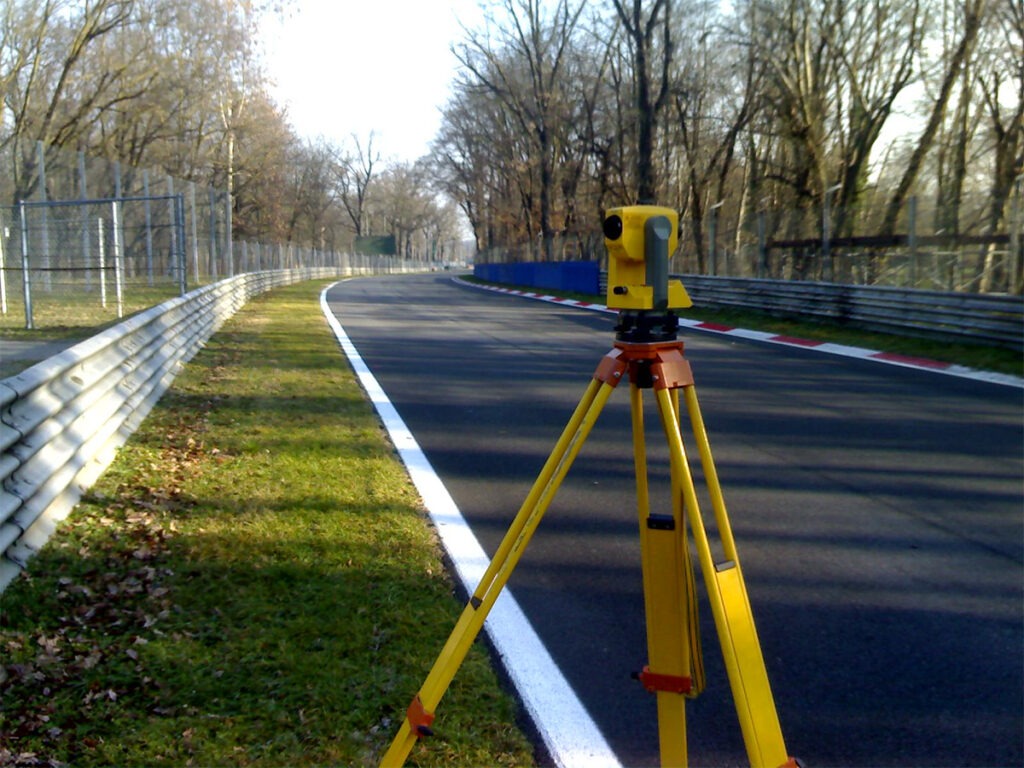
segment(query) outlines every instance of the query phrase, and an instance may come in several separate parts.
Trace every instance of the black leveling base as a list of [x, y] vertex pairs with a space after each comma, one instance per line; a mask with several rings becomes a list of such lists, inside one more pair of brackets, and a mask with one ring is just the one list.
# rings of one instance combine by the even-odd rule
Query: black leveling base
[[678, 317], [671, 311], [624, 310], [619, 312], [618, 323], [615, 327], [617, 341], [632, 343], [662, 343], [676, 340], [679, 324]]

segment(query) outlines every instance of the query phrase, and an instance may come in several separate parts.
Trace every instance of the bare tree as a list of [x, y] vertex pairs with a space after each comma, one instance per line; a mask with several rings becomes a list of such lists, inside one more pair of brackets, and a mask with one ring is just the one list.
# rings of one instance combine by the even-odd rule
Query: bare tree
[[654, 0], [645, 11], [643, 0], [613, 0], [613, 5], [629, 42], [635, 100], [636, 140], [636, 198], [638, 202], [654, 203], [658, 193], [657, 175], [654, 159], [655, 145], [660, 117], [668, 102], [671, 86], [671, 66], [673, 58], [672, 21], [672, 0]]
[[[45, 0], [40, 6], [30, 3], [6, 4], [2, 37], [4, 45], [3, 59], [11, 65], [11, 69], [4, 77], [4, 113], [11, 118], [1, 143], [13, 146], [15, 153], [31, 158], [36, 142], [59, 147], [87, 132], [111, 85], [111, 73], [101, 73], [87, 90], [71, 90], [84, 58], [96, 42], [123, 24], [131, 12], [134, 0], [91, 0], [80, 5], [60, 0]], [[34, 163], [30, 162], [15, 166], [15, 199], [27, 197], [38, 182]]]
[[438, 210], [422, 164], [396, 163], [381, 174], [372, 204], [386, 225], [386, 231], [395, 236], [397, 252], [407, 258], [426, 257], [428, 246], [428, 232], [432, 225], [436, 226]]
[[672, 95], [672, 111], [675, 121], [670, 127], [671, 145], [678, 146], [683, 163], [675, 183], [686, 192], [680, 195], [679, 206], [683, 215], [692, 223], [690, 230], [699, 270], [704, 268], [704, 223], [707, 207], [720, 205], [736, 158], [739, 139], [751, 120], [763, 69], [750, 54], [752, 49], [721, 33], [722, 21], [717, 11], [705, 6], [691, 9], [679, 15], [688, 19], [680, 34], [690, 33], [691, 39], [683, 45], [676, 62], [680, 70]]
[[494, 140], [483, 128], [479, 110], [474, 108], [472, 94], [460, 93], [451, 99], [444, 109], [441, 130], [432, 144], [431, 158], [435, 183], [459, 205], [471, 226], [477, 252], [483, 251], [493, 244], [493, 228], [488, 228], [491, 181], [487, 175], [492, 167], [488, 161], [488, 147]]
[[478, 251], [486, 251], [497, 246], [531, 241], [536, 228], [533, 212], [534, 189], [529, 138], [524, 136], [499, 99], [489, 90], [481, 88], [461, 88], [445, 108], [442, 129], [433, 146], [434, 167], [438, 185], [457, 200], [471, 226]]
[[[978, 76], [984, 114], [987, 118], [987, 128], [993, 147], [993, 156], [989, 210], [986, 225], [987, 233], [994, 234], [1007, 227], [1008, 219], [1007, 210], [1015, 185], [1020, 196], [1024, 171], [1024, 4], [1016, 0], [999, 0], [994, 11], [992, 43]], [[981, 290], [989, 290], [994, 284], [994, 249], [990, 247], [986, 254]], [[1018, 261], [1016, 272], [1021, 283], [1010, 288], [1019, 293], [1024, 287], [1024, 253], [1010, 253], [1010, 258]]]
[[352, 139], [355, 146], [355, 154], [340, 151], [335, 154], [334, 170], [339, 198], [350, 220], [352, 229], [356, 237], [361, 237], [365, 234], [367, 197], [369, 188], [374, 178], [374, 168], [380, 163], [381, 157], [379, 151], [374, 148], [375, 132], [371, 131], [368, 136], [364, 147], [360, 138], [353, 134]]
[[552, 217], [555, 182], [555, 162], [566, 128], [565, 114], [567, 102], [564, 72], [575, 29], [584, 6], [583, 1], [558, 0], [548, 19], [542, 15], [543, 3], [539, 0], [504, 0], [503, 8], [506, 18], [497, 23], [497, 45], [485, 33], [467, 32], [466, 40], [452, 50], [471, 78], [467, 86], [484, 88], [498, 99], [532, 144], [529, 162], [535, 165], [537, 176], [537, 202], [542, 251], [545, 258], [551, 259], [554, 229]]
[[901, 179], [888, 201], [881, 231], [888, 234], [894, 232], [900, 211], [914, 186], [925, 160], [933, 145], [934, 140], [944, 119], [953, 90], [974, 50], [986, 9], [987, 0], [964, 0], [958, 5], [962, 15], [963, 25], [959, 41], [946, 62], [937, 95], [923, 130], [909, 159]]
[[769, 76], [766, 97], [787, 150], [778, 156], [772, 176], [792, 189], [797, 204], [809, 205], [822, 199], [828, 189], [836, 189], [836, 208], [842, 210], [853, 204], [866, 181], [872, 150], [892, 112], [894, 102], [914, 78], [914, 63], [922, 42], [921, 8], [918, 0], [873, 0], [849, 5], [831, 0], [752, 0], [747, 11], [754, 54], [766, 65]]
[[[232, 223], [235, 234], [242, 239], [260, 239], [274, 243], [291, 242], [313, 245], [318, 242], [315, 224], [321, 205], [320, 199], [314, 191], [323, 173], [316, 165], [323, 160], [315, 153], [319, 146], [301, 143], [284, 119], [279, 109], [265, 94], [256, 93], [252, 96], [246, 111], [246, 119], [236, 125], [237, 150], [235, 160], [233, 214]], [[291, 229], [293, 215], [297, 217], [294, 230]], [[197, 167], [192, 173], [201, 173], [203, 169]]]

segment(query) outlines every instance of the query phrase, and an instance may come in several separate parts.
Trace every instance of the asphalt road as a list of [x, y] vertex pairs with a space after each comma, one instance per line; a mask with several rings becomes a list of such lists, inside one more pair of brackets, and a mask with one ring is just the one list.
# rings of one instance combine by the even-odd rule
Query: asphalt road
[[[1024, 399], [1020, 389], [706, 334], [682, 332], [728, 507], [787, 748], [810, 766], [1010, 766], [1024, 763]], [[489, 554], [494, 551], [613, 337], [614, 317], [457, 286], [444, 275], [358, 279], [339, 284], [327, 295], [330, 307], [402, 416]], [[624, 765], [653, 765], [659, 762], [654, 698], [629, 676], [647, 662], [626, 388], [613, 397], [508, 585]], [[702, 600], [702, 630], [709, 689], [687, 707], [689, 755], [693, 765], [745, 765], [746, 757], [708, 605]], [[647, 430], [654, 464], [662, 441], [653, 423]]]

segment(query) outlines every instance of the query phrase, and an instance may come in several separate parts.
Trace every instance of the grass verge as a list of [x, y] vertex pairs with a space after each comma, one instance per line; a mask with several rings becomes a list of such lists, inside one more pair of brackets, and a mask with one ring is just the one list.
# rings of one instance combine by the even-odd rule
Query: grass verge
[[[79, 285], [62, 287], [51, 291], [42, 290], [38, 287], [33, 291], [31, 306], [34, 331], [25, 331], [25, 303], [19, 291], [9, 292], [7, 311], [0, 315], [0, 329], [5, 337], [33, 339], [40, 333], [90, 332], [95, 334], [101, 328], [120, 322], [113, 286], [109, 288], [104, 307], [98, 286], [88, 287]], [[168, 282], [153, 286], [130, 283], [124, 287], [122, 306], [125, 318], [180, 294], [179, 285]], [[189, 291], [198, 286], [190, 285]]]
[[[461, 608], [414, 489], [320, 314], [317, 298], [323, 283], [306, 283], [267, 294], [244, 307], [193, 360], [56, 536], [0, 598], [0, 765], [375, 765], [458, 616]], [[516, 705], [501, 689], [484, 649], [475, 646], [442, 704], [434, 737], [416, 746], [411, 762], [421, 765], [532, 765], [532, 747], [516, 726]]]

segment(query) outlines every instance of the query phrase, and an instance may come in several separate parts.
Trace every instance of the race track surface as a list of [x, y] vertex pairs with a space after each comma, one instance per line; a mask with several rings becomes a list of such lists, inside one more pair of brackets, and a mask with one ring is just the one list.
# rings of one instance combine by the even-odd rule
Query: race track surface
[[[1021, 389], [684, 330], [686, 347], [728, 508], [787, 747], [810, 766], [916, 766], [1021, 765], [1024, 760], [1024, 608], [1024, 406]], [[330, 289], [330, 308], [403, 418], [488, 553], [494, 551], [613, 338], [614, 317], [459, 286], [443, 275], [351, 279]], [[658, 751], [654, 698], [629, 676], [647, 663], [627, 391], [615, 392], [508, 586], [624, 765], [657, 765]], [[702, 634], [709, 689], [686, 708], [689, 754], [692, 765], [744, 765], [747, 760], [710, 612], [701, 593]], [[666, 477], [653, 401], [646, 399], [654, 511], [671, 503], [658, 489]], [[436, 726], [443, 728], [443, 701]]]

